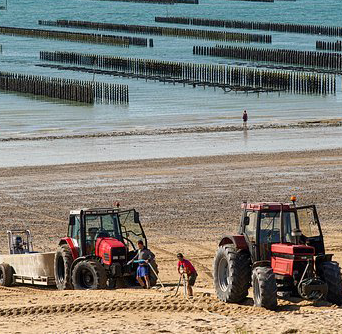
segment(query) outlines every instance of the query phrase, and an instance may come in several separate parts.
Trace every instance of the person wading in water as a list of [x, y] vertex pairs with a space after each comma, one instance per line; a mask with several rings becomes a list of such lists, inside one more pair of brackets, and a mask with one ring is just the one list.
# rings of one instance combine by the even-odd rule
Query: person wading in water
[[243, 127], [246, 128], [247, 128], [248, 115], [246, 110], [244, 110], [242, 117], [243, 123]]

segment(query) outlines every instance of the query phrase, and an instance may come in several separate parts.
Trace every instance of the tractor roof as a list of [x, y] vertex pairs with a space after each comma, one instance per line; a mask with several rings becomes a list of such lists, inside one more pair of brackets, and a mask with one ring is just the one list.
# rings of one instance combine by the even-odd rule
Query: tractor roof
[[[265, 210], [276, 211], [280, 211], [282, 207], [283, 211], [286, 211], [293, 210], [294, 208], [293, 204], [288, 203], [272, 202], [262, 202], [258, 203], [247, 203], [246, 208], [248, 210], [253, 210], [258, 211]], [[246, 204], [242, 204], [241, 207], [244, 208]]]
[[85, 212], [87, 214], [101, 214], [112, 213], [120, 211], [120, 208], [116, 207], [114, 208], [85, 208], [73, 210], [70, 211], [71, 216], [72, 215], [79, 215], [81, 211]]

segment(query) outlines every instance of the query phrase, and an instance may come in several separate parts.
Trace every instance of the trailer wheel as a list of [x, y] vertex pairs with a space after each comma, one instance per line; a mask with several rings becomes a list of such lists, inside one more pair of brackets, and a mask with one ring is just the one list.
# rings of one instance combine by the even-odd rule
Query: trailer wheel
[[54, 262], [54, 269], [56, 285], [59, 290], [63, 290], [72, 289], [71, 278], [71, 274], [70, 272], [73, 261], [73, 257], [69, 246], [64, 244], [59, 247], [56, 252]]
[[218, 298], [225, 302], [238, 303], [247, 297], [250, 284], [251, 272], [250, 259], [249, 255], [244, 253], [239, 252], [230, 247], [220, 246], [217, 251], [214, 261], [214, 287]]
[[107, 281], [107, 275], [105, 270], [103, 266], [99, 262], [92, 260], [87, 260], [77, 263], [75, 266], [72, 273], [72, 281], [74, 289], [81, 290], [90, 290], [105, 289]]
[[258, 307], [263, 307], [269, 310], [274, 310], [277, 306], [277, 289], [275, 276], [272, 268], [268, 267], [255, 267], [252, 272], [252, 283], [253, 289], [254, 305]]
[[321, 278], [327, 283], [328, 287], [327, 301], [328, 301], [337, 305], [342, 305], [342, 287], [341, 270], [338, 263], [334, 261], [328, 261], [322, 263], [321, 268]]
[[13, 283], [13, 269], [10, 265], [6, 263], [2, 263], [1, 265], [0, 263], [0, 286], [10, 287]]

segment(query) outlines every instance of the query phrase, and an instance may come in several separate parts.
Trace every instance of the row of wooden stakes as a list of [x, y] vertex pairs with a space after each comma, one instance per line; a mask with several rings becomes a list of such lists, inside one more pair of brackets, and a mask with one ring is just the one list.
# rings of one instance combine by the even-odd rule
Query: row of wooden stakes
[[245, 86], [269, 88], [297, 93], [327, 94], [336, 92], [336, 79], [334, 75], [317, 74], [309, 73], [311, 74], [288, 71], [277, 71], [219, 65], [199, 64], [176, 62], [108, 56], [92, 54], [85, 54], [69, 52], [49, 52], [43, 51], [39, 53], [41, 60], [78, 65], [82, 65], [89, 66], [95, 70], [95, 68], [114, 70], [153, 78], [162, 77], [180, 80], [196, 85], [201, 83], [218, 87], [235, 86]]
[[36, 96], [41, 96], [89, 104], [99, 103], [103, 104], [125, 103], [129, 103], [129, 93], [127, 85], [120, 85], [97, 82], [86, 81], [38, 76], [4, 72], [0, 72], [0, 90], [32, 94]]
[[152, 26], [136, 25], [120, 24], [96, 22], [84, 21], [58, 20], [56, 21], [39, 21], [39, 25], [44, 25], [73, 28], [90, 29], [125, 32], [129, 33], [154, 35], [163, 36], [170, 36], [186, 38], [191, 38], [211, 40], [230, 41], [248, 43], [252, 42], [257, 43], [271, 43], [272, 39], [270, 35], [253, 34], [247, 33], [228, 32], [204, 30], [176, 28]]
[[0, 26], [0, 34], [6, 35], [32, 37], [39, 38], [60, 40], [76, 42], [99, 44], [113, 45], [118, 46], [125, 47], [129, 47], [129, 45], [147, 46], [148, 42], [146, 38], [141, 38], [125, 36], [106, 35], [100, 34], [81, 33], [62, 31], [51, 30], [35, 29], [24, 28], [10, 27]]
[[226, 46], [220, 45], [215, 47], [199, 46], [193, 46], [193, 54], [198, 55], [221, 57], [235, 59], [243, 59], [248, 61], [263, 62], [268, 62], [299, 65], [310, 66], [314, 68], [317, 68], [340, 71], [342, 70], [342, 55], [335, 53], [329, 53], [310, 51], [287, 50], [283, 49], [266, 49], [242, 47]]
[[155, 18], [155, 22], [159, 22], [181, 24], [203, 26], [215, 27], [230, 28], [254, 30], [258, 30], [282, 32], [304, 34], [313, 34], [331, 36], [342, 36], [342, 27], [317, 25], [307, 25], [283, 23], [266, 22], [231, 20], [209, 19], [203, 18], [181, 17], [164, 17], [160, 16]]

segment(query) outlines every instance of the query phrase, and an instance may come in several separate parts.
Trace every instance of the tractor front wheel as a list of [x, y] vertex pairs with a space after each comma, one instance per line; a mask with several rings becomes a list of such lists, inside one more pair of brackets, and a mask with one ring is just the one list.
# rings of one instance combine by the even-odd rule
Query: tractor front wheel
[[229, 302], [238, 303], [247, 297], [250, 284], [251, 271], [249, 255], [238, 251], [233, 248], [225, 246], [220, 246], [217, 251], [214, 261], [214, 285], [217, 296], [219, 299], [225, 302]]
[[68, 245], [64, 244], [59, 247], [56, 252], [54, 260], [54, 269], [56, 285], [59, 290], [63, 290], [72, 289], [71, 278], [71, 274], [70, 272], [73, 261], [73, 257], [70, 249]]
[[1, 265], [0, 263], [0, 286], [8, 287], [12, 285], [13, 283], [13, 269], [10, 265], [6, 263], [2, 263]]
[[252, 282], [254, 298], [254, 305], [258, 307], [263, 307], [269, 310], [274, 310], [277, 306], [277, 289], [275, 276], [272, 268], [268, 267], [255, 267], [252, 272]]
[[338, 263], [334, 261], [328, 261], [322, 263], [321, 268], [321, 278], [327, 283], [328, 287], [327, 301], [328, 301], [337, 305], [342, 305], [342, 287], [341, 270]]
[[107, 275], [105, 270], [103, 266], [99, 262], [92, 260], [85, 260], [76, 264], [73, 270], [72, 275], [72, 282], [74, 289], [79, 290], [90, 290], [105, 289], [107, 281]]

